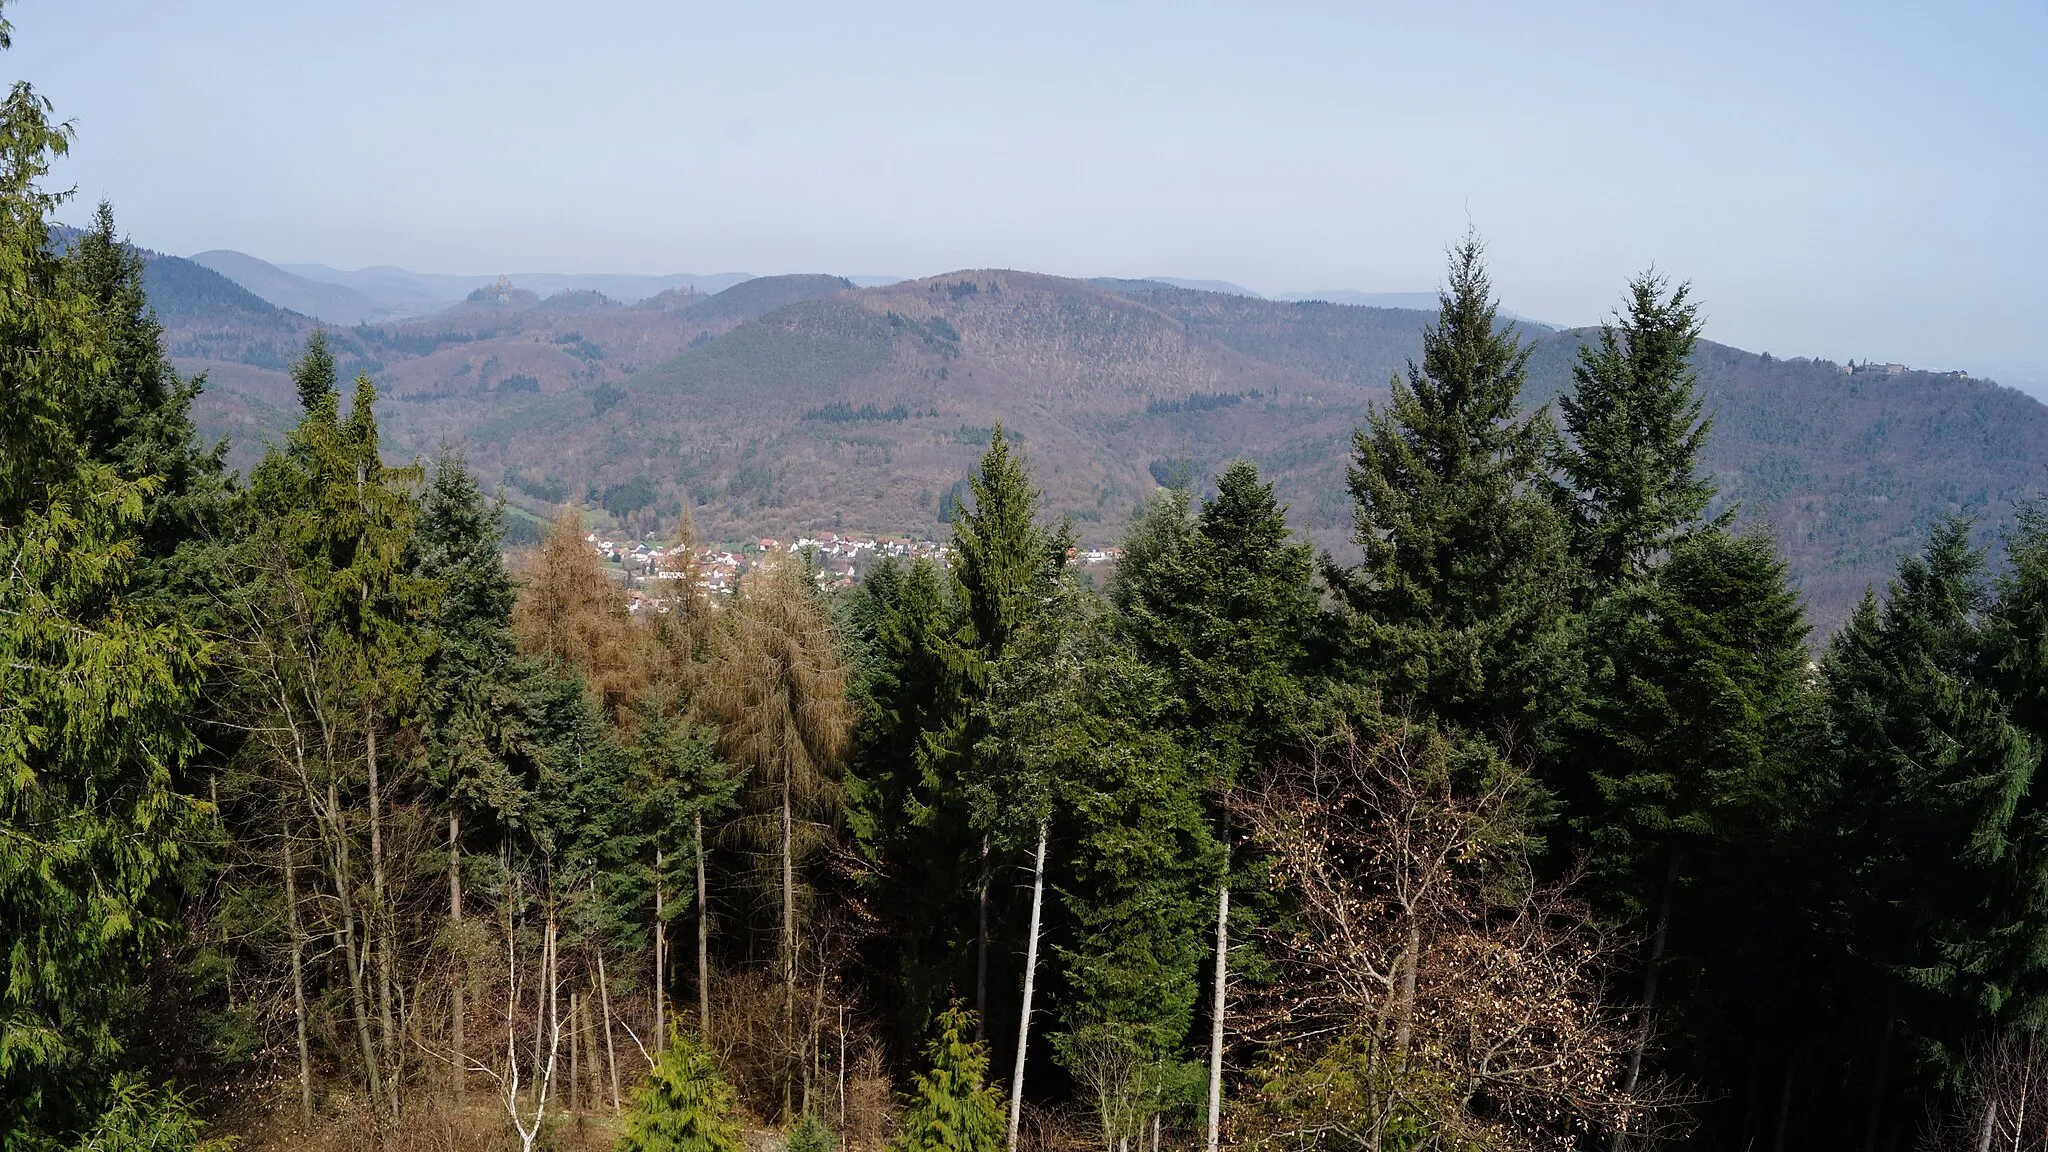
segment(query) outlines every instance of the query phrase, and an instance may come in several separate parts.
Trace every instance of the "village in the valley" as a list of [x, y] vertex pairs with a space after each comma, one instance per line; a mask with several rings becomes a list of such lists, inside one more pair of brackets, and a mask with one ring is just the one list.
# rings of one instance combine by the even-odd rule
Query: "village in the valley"
[[[649, 584], [680, 578], [693, 570], [699, 591], [719, 597], [730, 593], [746, 571], [779, 553], [807, 555], [822, 589], [841, 589], [855, 586], [873, 566], [886, 559], [928, 559], [944, 567], [948, 562], [951, 546], [944, 541], [902, 535], [864, 536], [826, 532], [787, 540], [765, 537], [747, 541], [685, 547], [666, 547], [652, 540], [611, 539], [593, 530], [585, 535], [586, 544], [597, 554], [607, 573], [627, 588], [631, 609], [637, 613], [650, 599]], [[1121, 556], [1121, 549], [1115, 547], [1072, 550], [1069, 561], [1091, 575], [1105, 572]]]

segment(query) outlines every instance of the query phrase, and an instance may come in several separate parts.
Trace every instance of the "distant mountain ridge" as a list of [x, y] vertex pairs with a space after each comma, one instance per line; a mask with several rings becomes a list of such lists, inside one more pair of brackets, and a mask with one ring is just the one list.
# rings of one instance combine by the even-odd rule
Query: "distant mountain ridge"
[[[1052, 513], [1070, 518], [1085, 543], [1111, 542], [1163, 475], [1211, 475], [1233, 456], [1250, 456], [1278, 483], [1295, 523], [1325, 547], [1346, 550], [1351, 508], [1343, 477], [1351, 433], [1418, 347], [1433, 312], [1313, 301], [1285, 302], [1150, 281], [1085, 281], [988, 268], [868, 288], [834, 275], [751, 278], [712, 295], [678, 287], [629, 305], [584, 288], [545, 296], [508, 285], [422, 319], [330, 330], [344, 372], [369, 371], [386, 400], [379, 414], [395, 448], [418, 453], [458, 440], [515, 505], [541, 517], [574, 502], [640, 530], [672, 522], [686, 498], [701, 533], [712, 539], [833, 529], [944, 534], [943, 516], [997, 421], [1020, 437]], [[1784, 361], [1708, 343], [1695, 361], [1716, 428], [1707, 459], [1728, 505], [1776, 535], [1819, 621], [1834, 622], [1945, 514], [1973, 515], [1987, 535], [2048, 480], [2048, 407], [1991, 383], [1925, 372], [1855, 373], [1827, 361]], [[242, 463], [295, 415], [286, 366], [318, 321], [272, 306], [197, 264], [170, 258], [151, 265], [150, 287], [182, 367], [210, 374], [198, 414], [209, 434], [232, 433]], [[1541, 405], [1568, 387], [1574, 355], [1586, 332], [1523, 328], [1532, 350], [1527, 403]]]
[[753, 277], [745, 273], [664, 275], [525, 273], [474, 276], [420, 273], [387, 265], [347, 271], [315, 263], [273, 264], [234, 250], [218, 249], [196, 254], [189, 259], [224, 275], [265, 300], [332, 324], [347, 325], [396, 321], [427, 316], [458, 303], [471, 292], [502, 279], [545, 298], [566, 291], [593, 291], [629, 305], [680, 287], [711, 295]]

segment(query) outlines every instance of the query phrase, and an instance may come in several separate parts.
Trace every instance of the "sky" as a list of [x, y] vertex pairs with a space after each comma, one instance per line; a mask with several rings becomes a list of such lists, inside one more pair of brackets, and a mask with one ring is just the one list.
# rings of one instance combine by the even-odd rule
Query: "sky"
[[87, 203], [105, 197], [137, 244], [178, 254], [230, 247], [270, 260], [443, 272], [799, 272], [910, 276], [1001, 266], [1059, 274], [1220, 278], [1263, 292], [1423, 290], [1441, 282], [1446, 244], [1477, 228], [1505, 304], [1533, 318], [1581, 325], [1611, 312], [1628, 277], [1649, 267], [1694, 284], [1712, 338], [1756, 351], [1961, 369], [2048, 391], [2048, 3], [1467, 4], [1453, 3], [842, 3], [466, 0], [10, 0], [15, 47], [0, 56], [6, 80], [28, 79], [78, 132], [54, 179]]

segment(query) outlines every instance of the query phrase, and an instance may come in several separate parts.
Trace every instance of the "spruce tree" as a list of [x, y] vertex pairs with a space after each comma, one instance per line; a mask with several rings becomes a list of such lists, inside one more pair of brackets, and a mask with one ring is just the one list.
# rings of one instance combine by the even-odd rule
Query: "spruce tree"
[[335, 363], [324, 330], [316, 329], [310, 337], [305, 351], [293, 367], [292, 378], [303, 411], [310, 414], [327, 398], [338, 394], [338, 380]]
[[951, 568], [959, 587], [968, 627], [962, 642], [989, 660], [999, 659], [1010, 636], [1042, 607], [1065, 562], [1071, 539], [1067, 529], [1047, 530], [1036, 523], [1040, 500], [1021, 459], [998, 424], [976, 473], [969, 479], [975, 506], [956, 515]]
[[1056, 891], [1069, 926], [1053, 949], [1069, 991], [1060, 1008], [1069, 1035], [1109, 1028], [1127, 1038], [1139, 1062], [1154, 1068], [1175, 1055], [1192, 1022], [1200, 964], [1224, 856], [1203, 803], [1209, 781], [1168, 720], [1174, 700], [1164, 675], [1137, 658], [1112, 630], [1093, 597], [1069, 586], [1054, 610], [1013, 637], [1012, 648], [997, 666], [986, 710], [988, 735], [976, 749], [977, 762], [988, 774], [976, 786], [979, 819], [1010, 843], [1024, 844], [1045, 823], [1062, 850]]
[[1355, 539], [1365, 558], [1353, 568], [1326, 567], [1326, 575], [1348, 609], [1348, 659], [1389, 696], [1476, 731], [1541, 743], [1548, 717], [1568, 693], [1571, 655], [1563, 637], [1571, 569], [1564, 522], [1541, 493], [1545, 458], [1555, 436], [1546, 411], [1525, 415], [1519, 406], [1530, 351], [1498, 320], [1479, 240], [1469, 236], [1452, 253], [1438, 321], [1424, 332], [1422, 361], [1393, 383], [1390, 405], [1370, 410], [1366, 428], [1356, 431], [1348, 482], [1356, 507]]
[[423, 700], [426, 723], [428, 773], [456, 812], [494, 812], [501, 820], [517, 816], [522, 785], [510, 765], [525, 738], [523, 695], [530, 671], [520, 664], [510, 623], [516, 592], [502, 555], [498, 510], [486, 500], [460, 451], [450, 449], [435, 460], [413, 543], [415, 573], [434, 584], [433, 651], [425, 666]]
[[1309, 546], [1293, 541], [1272, 486], [1260, 481], [1255, 465], [1239, 460], [1224, 470], [1215, 495], [1186, 526], [1176, 526], [1177, 502], [1168, 497], [1131, 532], [1112, 592], [1112, 602], [1121, 606], [1120, 625], [1144, 660], [1163, 671], [1174, 694], [1169, 713], [1187, 735], [1186, 744], [1214, 758], [1213, 776], [1226, 781], [1267, 762], [1291, 736], [1307, 698], [1306, 682], [1320, 611]]
[[1995, 671], [1996, 627], [1985, 617], [1990, 598], [1983, 554], [1971, 545], [1966, 522], [1949, 521], [1936, 530], [1923, 556], [1904, 560], [1883, 604], [1868, 596], [1829, 649], [1824, 668], [1832, 763], [1834, 848], [1845, 868], [1838, 901], [1860, 953], [1901, 996], [1920, 990], [1938, 995], [1941, 1006], [1921, 1017], [1924, 1036], [1953, 1061], [1973, 1029], [1988, 1026], [2018, 1034], [2038, 1034], [2048, 1021], [2048, 955], [2035, 942], [2048, 937], [2048, 841], [2038, 833], [2045, 815], [2036, 782], [2044, 747], [2000, 691]]
[[1573, 373], [1575, 388], [1558, 401], [1570, 442], [1559, 449], [1556, 462], [1568, 485], [1561, 491], [1575, 537], [1575, 549], [1592, 579], [1604, 588], [1643, 573], [1688, 532], [1697, 531], [1716, 490], [1711, 479], [1700, 472], [1699, 461], [1712, 424], [1702, 413], [1691, 357], [1702, 327], [1687, 284], [1671, 289], [1663, 278], [1647, 272], [1629, 282], [1627, 310], [1615, 323], [1603, 324], [1597, 346], [1582, 346]]
[[614, 1146], [615, 1152], [741, 1152], [744, 1146], [735, 1090], [720, 1076], [711, 1056], [691, 1035], [672, 1033], [654, 1068], [634, 1094], [625, 1116], [624, 1132]]
[[989, 1060], [985, 1044], [969, 1039], [975, 1027], [970, 1013], [956, 1002], [937, 1019], [938, 1033], [926, 1047], [929, 1071], [913, 1075], [914, 1088], [904, 1108], [892, 1147], [896, 1152], [995, 1152], [1004, 1140], [1003, 1099], [999, 1091], [986, 1083]]
[[859, 716], [846, 781], [847, 817], [854, 844], [865, 865], [860, 881], [878, 915], [893, 928], [866, 945], [873, 963], [890, 977], [882, 983], [906, 1050], [916, 1042], [951, 990], [970, 987], [981, 862], [953, 746], [969, 703], [957, 636], [963, 622], [953, 585], [938, 566], [923, 558], [906, 563], [886, 560], [867, 575], [844, 615], [851, 644], [857, 652], [848, 696]]

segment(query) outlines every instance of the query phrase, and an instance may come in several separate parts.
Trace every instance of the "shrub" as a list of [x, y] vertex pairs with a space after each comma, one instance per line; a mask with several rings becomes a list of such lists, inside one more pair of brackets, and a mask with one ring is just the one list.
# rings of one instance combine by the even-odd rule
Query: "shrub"
[[625, 1129], [613, 1152], [742, 1152], [741, 1128], [736, 1117], [736, 1093], [718, 1072], [709, 1053], [693, 1038], [673, 1031], [660, 1061], [634, 1093], [625, 1121]]
[[914, 1077], [915, 1089], [908, 1101], [900, 1131], [893, 1147], [899, 1152], [992, 1152], [1003, 1145], [1005, 1134], [1004, 1106], [1000, 1092], [985, 1083], [989, 1060], [985, 1044], [965, 1039], [972, 1029], [972, 1016], [956, 1002], [939, 1019], [940, 1033], [927, 1048], [932, 1071]]
[[836, 1152], [839, 1142], [837, 1133], [813, 1112], [804, 1112], [798, 1116], [787, 1133], [787, 1152]]

